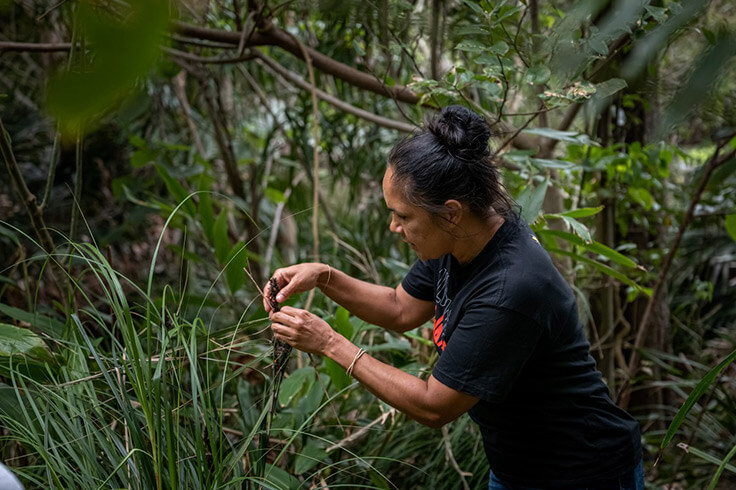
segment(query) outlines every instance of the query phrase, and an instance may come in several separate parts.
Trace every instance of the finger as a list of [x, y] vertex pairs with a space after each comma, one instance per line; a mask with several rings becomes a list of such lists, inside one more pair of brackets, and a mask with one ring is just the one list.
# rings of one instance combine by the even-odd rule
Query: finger
[[281, 310], [280, 312], [272, 311], [269, 316], [272, 322], [280, 323], [286, 325], [292, 326], [297, 319], [295, 315], [288, 311]]
[[292, 318], [296, 318], [302, 316], [306, 316], [304, 315], [310, 313], [306, 310], [290, 306], [285, 306], [281, 308], [281, 312], [286, 314]]
[[293, 341], [291, 329], [283, 324], [277, 323], [272, 323], [271, 327], [273, 335], [276, 339], [287, 343], [291, 345]]

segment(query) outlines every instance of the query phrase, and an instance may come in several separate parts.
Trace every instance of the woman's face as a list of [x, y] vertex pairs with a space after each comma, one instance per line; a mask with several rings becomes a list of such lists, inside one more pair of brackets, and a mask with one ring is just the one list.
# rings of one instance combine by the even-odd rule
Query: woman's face
[[390, 231], [400, 235], [402, 240], [408, 243], [416, 252], [419, 258], [423, 260], [435, 259], [452, 252], [452, 236], [437, 224], [437, 220], [426, 210], [409, 203], [405, 200], [401, 186], [397, 185], [393, 178], [393, 171], [391, 165], [386, 170], [383, 180], [383, 188], [384, 198], [391, 215]]

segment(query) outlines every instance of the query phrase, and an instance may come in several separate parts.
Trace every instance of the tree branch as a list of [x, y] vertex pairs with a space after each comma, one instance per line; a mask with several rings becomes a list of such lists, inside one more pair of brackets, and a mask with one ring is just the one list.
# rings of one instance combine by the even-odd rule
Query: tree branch
[[640, 354], [649, 325], [649, 321], [658, 298], [661, 293], [663, 284], [685, 232], [694, 215], [695, 208], [699, 201], [712, 174], [716, 169], [736, 156], [736, 148], [720, 158], [719, 153], [731, 138], [726, 138], [716, 149], [707, 166], [696, 191], [691, 200], [688, 208], [680, 226], [678, 233], [670, 246], [669, 251], [662, 264], [654, 284], [652, 294], [647, 304], [641, 320], [629, 362], [625, 378], [619, 393], [619, 407], [627, 409], [631, 394], [631, 379], [639, 368]]
[[46, 253], [51, 254], [54, 252], [55, 246], [46, 226], [41, 209], [37, 204], [37, 197], [29, 190], [21, 173], [11, 147], [10, 137], [6, 130], [0, 116], [0, 151], [5, 161], [10, 176], [11, 182], [20, 196], [27, 213], [31, 220], [31, 224], [40, 241], [42, 247]]
[[[322, 100], [345, 112], [366, 120], [383, 127], [396, 130], [407, 133], [411, 133], [417, 128], [413, 125], [380, 116], [349, 104], [319, 89], [316, 89], [317, 96]], [[303, 80], [300, 75], [287, 69], [271, 58], [257, 50], [253, 50], [253, 54], [270, 69], [293, 84], [304, 90], [311, 90], [310, 85]]]

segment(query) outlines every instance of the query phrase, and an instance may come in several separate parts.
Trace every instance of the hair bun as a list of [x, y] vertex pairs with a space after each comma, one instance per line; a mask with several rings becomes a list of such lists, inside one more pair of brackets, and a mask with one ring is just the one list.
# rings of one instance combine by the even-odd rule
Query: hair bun
[[439, 115], [434, 118], [428, 123], [427, 128], [441, 144], [447, 147], [453, 155], [462, 160], [482, 160], [490, 155], [489, 142], [492, 133], [484, 118], [467, 108], [459, 105], [452, 105], [443, 109]]

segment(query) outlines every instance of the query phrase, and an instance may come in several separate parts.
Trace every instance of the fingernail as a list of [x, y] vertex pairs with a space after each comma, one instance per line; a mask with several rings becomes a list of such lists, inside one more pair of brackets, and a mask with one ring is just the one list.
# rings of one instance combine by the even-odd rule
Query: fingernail
[[284, 298], [283, 294], [277, 294], [276, 299], [278, 302], [282, 302], [285, 298]]

